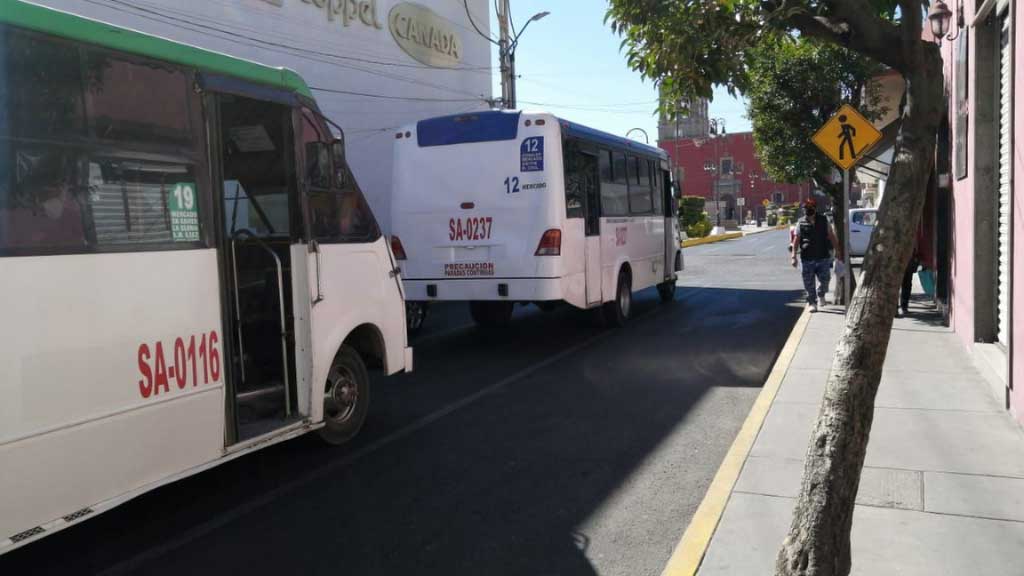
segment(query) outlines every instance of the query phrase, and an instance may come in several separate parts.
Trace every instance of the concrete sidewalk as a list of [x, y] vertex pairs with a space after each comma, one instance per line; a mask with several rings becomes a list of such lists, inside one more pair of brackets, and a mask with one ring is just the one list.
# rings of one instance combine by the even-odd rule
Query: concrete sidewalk
[[[996, 399], [974, 366], [961, 341], [942, 325], [928, 302], [912, 302], [909, 316], [895, 321], [879, 393], [853, 524], [853, 575], [1024, 575], [1024, 433]], [[845, 320], [840, 307], [827, 307], [812, 315], [732, 492], [700, 567], [699, 575], [772, 575], [775, 556], [788, 529], [802, 474], [803, 460], [819, 407], [836, 344]]]

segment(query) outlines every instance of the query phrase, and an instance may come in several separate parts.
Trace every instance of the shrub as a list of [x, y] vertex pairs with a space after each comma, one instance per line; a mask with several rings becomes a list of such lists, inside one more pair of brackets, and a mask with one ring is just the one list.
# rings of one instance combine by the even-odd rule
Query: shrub
[[708, 219], [706, 213], [703, 213], [703, 219], [700, 221], [686, 227], [687, 236], [690, 238], [701, 238], [709, 235], [712, 229], [712, 225]]

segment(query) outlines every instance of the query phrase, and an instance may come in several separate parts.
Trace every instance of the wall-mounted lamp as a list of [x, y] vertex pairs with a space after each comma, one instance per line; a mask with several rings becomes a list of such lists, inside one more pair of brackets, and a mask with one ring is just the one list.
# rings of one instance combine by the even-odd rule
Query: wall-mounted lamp
[[964, 25], [963, 10], [962, 4], [959, 1], [957, 5], [956, 24], [956, 30], [954, 34], [950, 34], [950, 23], [953, 13], [943, 1], [939, 0], [931, 5], [927, 15], [931, 28], [931, 32], [940, 45], [943, 37], [951, 41], [956, 39]]

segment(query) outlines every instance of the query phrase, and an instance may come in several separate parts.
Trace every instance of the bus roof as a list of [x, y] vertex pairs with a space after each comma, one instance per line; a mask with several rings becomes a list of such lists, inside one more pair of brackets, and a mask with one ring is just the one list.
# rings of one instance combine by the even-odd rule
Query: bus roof
[[[519, 119], [523, 112], [517, 111], [490, 110], [478, 112], [470, 112], [421, 120], [417, 124], [417, 139], [421, 147], [443, 146], [455, 144], [504, 140], [511, 140], [517, 138]], [[630, 150], [667, 159], [667, 154], [664, 150], [559, 118], [555, 118], [563, 128], [566, 135], [604, 144], [610, 147]], [[532, 116], [538, 113], [525, 113]]]
[[310, 89], [297, 73], [289, 69], [264, 65], [162, 38], [19, 0], [3, 0], [4, 6], [0, 13], [0, 22], [125, 52], [141, 55], [272, 86], [301, 94], [313, 100]]
[[560, 118], [559, 120], [567, 135], [582, 138], [590, 141], [594, 141], [618, 148], [624, 148], [656, 156], [663, 159], [667, 159], [667, 154], [663, 149], [638, 142], [634, 140], [591, 128], [569, 121]]

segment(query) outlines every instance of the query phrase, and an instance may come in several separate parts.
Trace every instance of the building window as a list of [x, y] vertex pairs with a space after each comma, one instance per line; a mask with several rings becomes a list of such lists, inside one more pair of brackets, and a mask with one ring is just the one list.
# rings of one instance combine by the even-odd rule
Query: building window
[[720, 174], [724, 176], [733, 174], [733, 159], [729, 157], [725, 157], [720, 159]]

